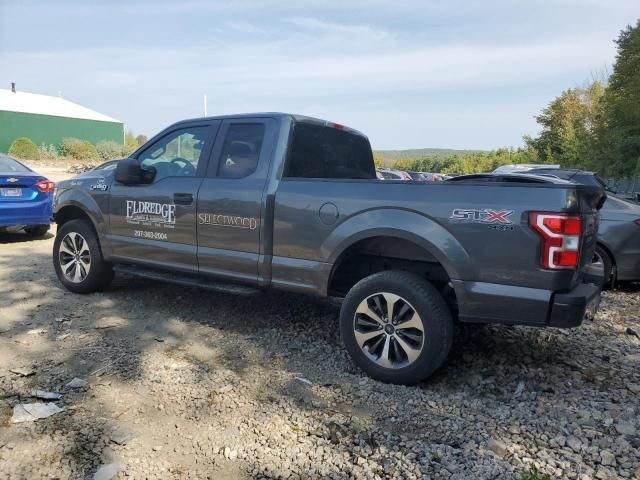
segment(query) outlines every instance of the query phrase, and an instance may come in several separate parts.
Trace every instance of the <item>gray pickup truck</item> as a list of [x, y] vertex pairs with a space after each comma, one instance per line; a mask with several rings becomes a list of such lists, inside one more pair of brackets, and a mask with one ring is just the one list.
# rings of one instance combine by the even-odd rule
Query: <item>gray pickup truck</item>
[[339, 327], [344, 344], [355, 362], [373, 378], [408, 385], [430, 376], [444, 361], [451, 346], [455, 321], [562, 327], [578, 326], [587, 312], [597, 308], [600, 288], [588, 282], [586, 271], [592, 259], [600, 210], [605, 198], [603, 190], [560, 180], [541, 183], [515, 176], [496, 182], [477, 181], [424, 183], [377, 180], [371, 148], [366, 136], [345, 126], [303, 116], [284, 114], [254, 114], [186, 120], [170, 126], [119, 163], [90, 171], [58, 184], [53, 211], [58, 226], [52, 258], [58, 278], [68, 290], [83, 294], [106, 288], [116, 271], [161, 280], [248, 295], [269, 287], [314, 295], [343, 297]]

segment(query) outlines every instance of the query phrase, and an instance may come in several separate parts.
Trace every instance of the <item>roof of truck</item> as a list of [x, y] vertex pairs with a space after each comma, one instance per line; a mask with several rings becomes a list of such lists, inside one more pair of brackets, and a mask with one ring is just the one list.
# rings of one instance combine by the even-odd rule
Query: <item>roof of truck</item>
[[186, 119], [175, 123], [180, 123], [183, 121], [212, 120], [222, 120], [244, 118], [252, 117], [255, 118], [265, 117], [274, 118], [289, 118], [296, 122], [312, 123], [329, 127], [333, 127], [340, 130], [344, 130], [357, 135], [366, 136], [363, 132], [345, 125], [331, 121], [314, 117], [304, 115], [281, 112], [255, 112], [249, 113], [232, 114], [209, 116], [202, 118], [196, 118]]

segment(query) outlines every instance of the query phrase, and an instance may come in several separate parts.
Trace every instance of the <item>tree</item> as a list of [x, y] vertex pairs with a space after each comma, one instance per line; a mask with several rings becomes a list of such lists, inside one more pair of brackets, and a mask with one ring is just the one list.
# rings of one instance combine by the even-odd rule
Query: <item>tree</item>
[[135, 138], [138, 145], [141, 145], [147, 142], [148, 139], [146, 135], [142, 134], [140, 134], [135, 137]]
[[100, 157], [95, 147], [88, 141], [76, 138], [64, 138], [60, 146], [61, 153], [65, 156], [70, 157], [76, 160], [88, 162], [99, 161]]
[[621, 176], [640, 175], [640, 19], [635, 26], [629, 26], [621, 32], [616, 42], [617, 46], [617, 56], [604, 98], [603, 107], [603, 127], [599, 134], [600, 151], [608, 152], [608, 169], [610, 173]]
[[602, 101], [605, 89], [603, 84], [597, 80], [584, 88], [574, 88], [566, 90], [549, 104], [535, 119], [542, 128], [537, 138], [525, 137], [526, 144], [537, 152], [538, 158], [544, 163], [558, 163], [565, 167], [588, 168], [598, 167], [598, 161], [593, 154], [596, 140], [596, 132], [601, 121]]
[[124, 151], [126, 155], [127, 155], [135, 150], [139, 145], [136, 139], [131, 130], [128, 130], [125, 134]]
[[129, 152], [127, 151], [125, 146], [117, 142], [111, 141], [102, 141], [96, 144], [96, 149], [102, 160], [104, 161], [126, 157]]
[[502, 148], [492, 151], [443, 156], [427, 156], [419, 158], [411, 158], [399, 160], [394, 163], [393, 168], [400, 170], [421, 171], [439, 173], [465, 173], [463, 174], [490, 172], [502, 165], [521, 163], [538, 163], [537, 151], [529, 148]]
[[40, 152], [38, 148], [35, 144], [30, 138], [26, 137], [21, 137], [14, 140], [11, 145], [7, 153], [11, 156], [19, 159], [28, 160], [36, 160], [40, 158]]

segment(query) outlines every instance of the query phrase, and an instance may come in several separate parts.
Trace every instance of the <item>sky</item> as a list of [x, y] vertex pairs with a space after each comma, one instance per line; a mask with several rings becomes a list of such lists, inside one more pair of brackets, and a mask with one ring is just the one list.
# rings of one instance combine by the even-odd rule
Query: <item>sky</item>
[[375, 149], [398, 149], [426, 147], [484, 149], [522, 145], [522, 136], [538, 132], [534, 116], [562, 91], [607, 75], [615, 59], [615, 40], [620, 30], [640, 17], [639, 0], [271, 0], [173, 0], [50, 1], [0, 0], [0, 89], [15, 81], [19, 91], [57, 95], [121, 120], [136, 134], [152, 135], [175, 121], [203, 115], [203, 96], [207, 94], [209, 115], [251, 112], [278, 111], [311, 115], [347, 125], [366, 133]]

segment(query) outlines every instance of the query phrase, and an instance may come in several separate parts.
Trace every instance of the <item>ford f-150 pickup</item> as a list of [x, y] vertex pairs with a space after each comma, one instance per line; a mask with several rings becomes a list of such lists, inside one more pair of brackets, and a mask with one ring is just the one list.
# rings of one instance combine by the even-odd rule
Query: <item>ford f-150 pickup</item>
[[269, 288], [343, 298], [340, 315], [340, 333], [346, 348], [356, 363], [372, 377], [389, 382], [411, 384], [429, 376], [445, 361], [452, 342], [455, 321], [561, 327], [578, 327], [586, 313], [598, 307], [600, 288], [587, 282], [586, 270], [592, 259], [598, 223], [598, 211], [606, 197], [601, 189], [560, 180], [539, 182], [525, 176], [498, 177], [494, 182], [401, 182], [377, 180], [372, 152], [367, 136], [346, 126], [307, 117], [287, 114], [252, 114], [186, 120], [168, 127], [115, 166], [90, 171], [58, 184], [53, 213], [58, 226], [52, 258], [59, 281], [72, 292], [87, 293], [105, 289], [116, 271], [156, 279], [247, 295]]

